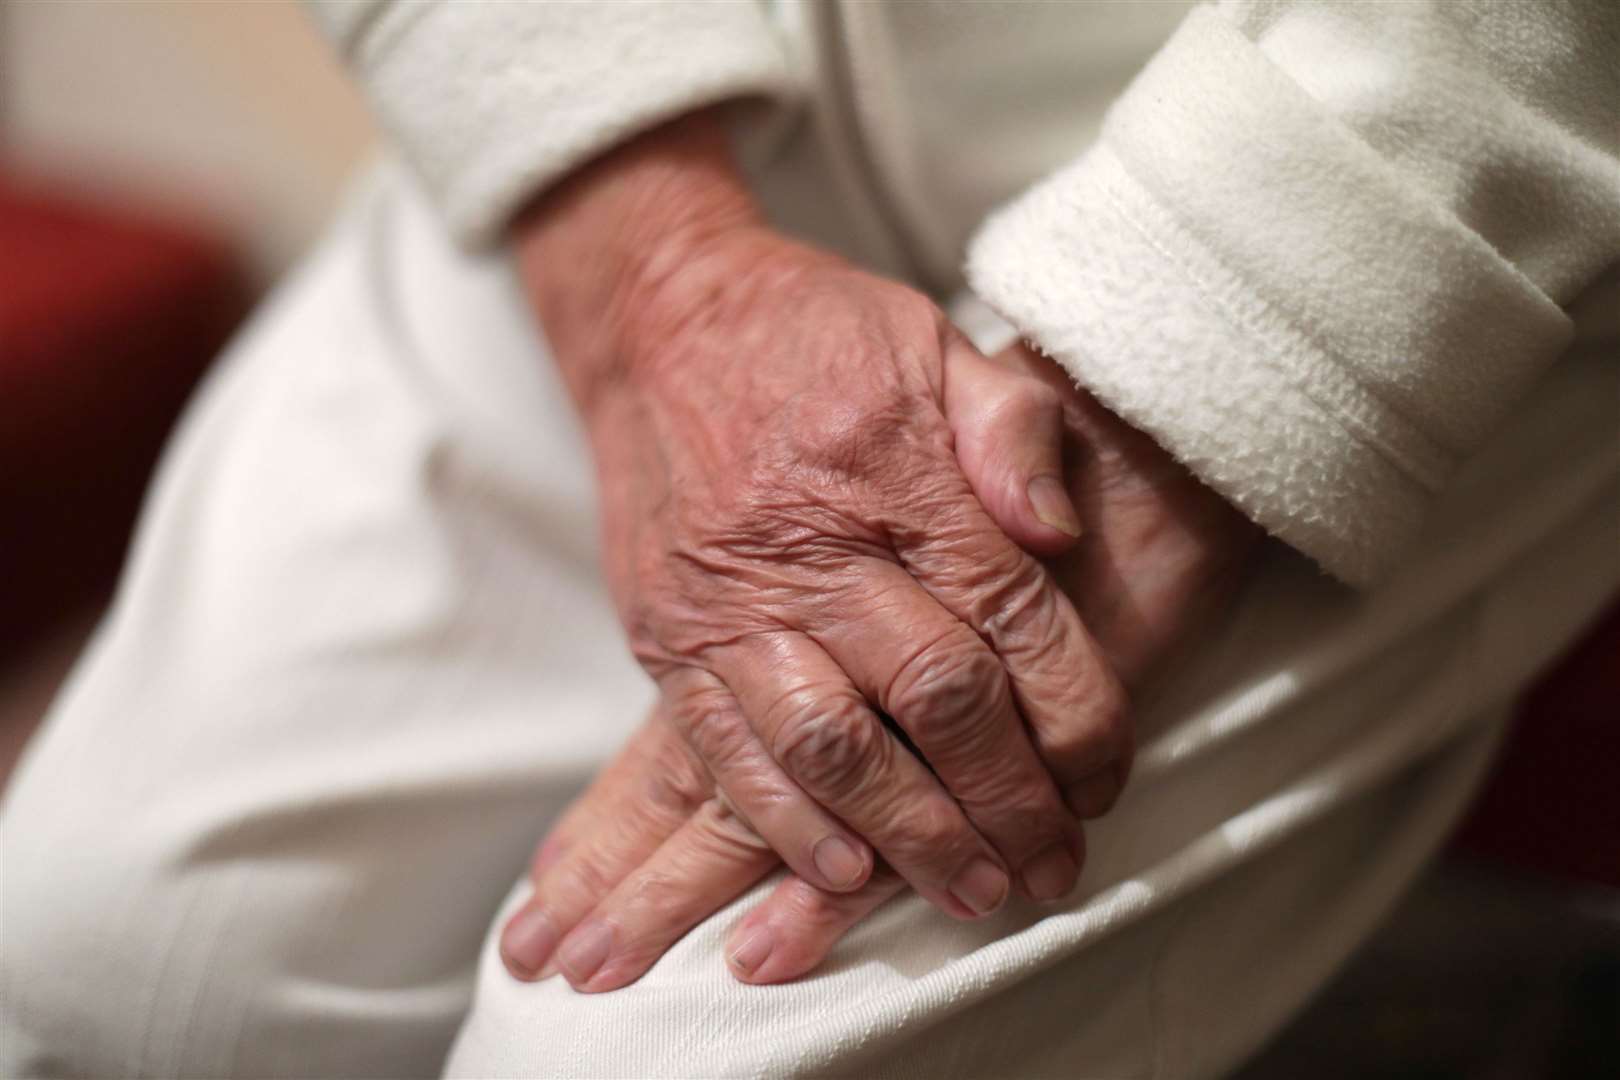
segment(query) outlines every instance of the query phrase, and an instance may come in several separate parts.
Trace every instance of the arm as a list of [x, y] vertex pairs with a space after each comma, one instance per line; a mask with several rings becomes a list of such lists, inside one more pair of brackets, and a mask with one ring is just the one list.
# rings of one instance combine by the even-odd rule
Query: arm
[[[1014, 883], [1066, 890], [1076, 871], [1079, 824], [1063, 803], [1064, 786], [1119, 781], [1129, 741], [1119, 689], [1071, 606], [1037, 563], [990, 522], [951, 453], [951, 393], [986, 365], [921, 295], [778, 236], [761, 221], [712, 115], [692, 114], [659, 129], [656, 119], [773, 79], [774, 54], [758, 46], [762, 24], [752, 4], [370, 5], [322, 9], [380, 109], [465, 239], [510, 223], [522, 279], [589, 429], [602, 483], [604, 559], [634, 651], [664, 689], [670, 715], [740, 813], [800, 872], [829, 888], [857, 888], [871, 867], [865, 837], [932, 901], [962, 918], [994, 911]], [[1028, 546], [1061, 547], [1072, 539], [1072, 507], [1049, 482], [1044, 515], [1029, 476], [1016, 497]], [[931, 775], [882, 727], [878, 707], [929, 754]], [[1057, 405], [1036, 380], [1023, 380], [1022, 401]], [[517, 198], [540, 190], [512, 223]], [[1060, 474], [1052, 442], [1045, 480]]]
[[1391, 571], [1447, 476], [1567, 344], [1572, 328], [1563, 310], [1620, 252], [1620, 8], [1602, 2], [1389, 4], [1231, 3], [1196, 10], [1114, 107], [1095, 148], [991, 217], [971, 247], [968, 273], [977, 291], [1110, 407], [1154, 437], [1259, 523], [1351, 584], [1370, 584]]

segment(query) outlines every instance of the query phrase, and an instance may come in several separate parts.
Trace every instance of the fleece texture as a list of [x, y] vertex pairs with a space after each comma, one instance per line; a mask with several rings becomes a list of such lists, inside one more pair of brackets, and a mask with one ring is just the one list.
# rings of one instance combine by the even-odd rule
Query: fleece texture
[[1572, 325], [1561, 308], [1620, 256], [1620, 45], [1613, 5], [1332, 5], [1284, 3], [1196, 9], [1114, 106], [1090, 152], [993, 216], [972, 243], [968, 273], [976, 291], [1121, 414], [1145, 429], [1260, 523], [1348, 583], [1371, 584], [1399, 562], [1447, 478], [1569, 343]]

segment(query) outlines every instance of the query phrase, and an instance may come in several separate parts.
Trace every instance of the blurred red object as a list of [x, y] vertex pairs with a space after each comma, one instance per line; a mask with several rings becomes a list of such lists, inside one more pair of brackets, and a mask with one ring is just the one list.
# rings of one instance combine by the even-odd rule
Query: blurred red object
[[1493, 772], [1454, 839], [1453, 849], [1537, 874], [1620, 889], [1620, 605], [1613, 604], [1579, 644], [1542, 677], [1522, 701]]
[[0, 613], [0, 660], [9, 659], [57, 622], [104, 596], [116, 577], [145, 486], [167, 433], [194, 385], [247, 310], [252, 296], [246, 277], [228, 246], [205, 230], [90, 206], [0, 178], [0, 562], [6, 582]]

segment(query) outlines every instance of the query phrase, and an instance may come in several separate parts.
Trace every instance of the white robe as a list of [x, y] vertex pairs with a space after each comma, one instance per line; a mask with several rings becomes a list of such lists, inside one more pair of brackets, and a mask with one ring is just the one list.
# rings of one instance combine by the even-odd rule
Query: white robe
[[1620, 453], [1613, 415], [1620, 382], [1613, 335], [1569, 354], [1450, 487], [1422, 547], [1391, 583], [1357, 596], [1277, 545], [1228, 617], [1141, 702], [1138, 768], [1118, 808], [1088, 831], [1091, 855], [1075, 899], [1058, 915], [1018, 905], [984, 924], [960, 925], [910, 897], [891, 903], [839, 948], [824, 971], [790, 987], [746, 988], [726, 973], [720, 943], [749, 897], [699, 927], [632, 988], [599, 997], [510, 979], [495, 956], [492, 919], [550, 820], [634, 726], [651, 697], [596, 575], [589, 470], [577, 425], [504, 261], [457, 250], [406, 175], [391, 165], [371, 176], [320, 249], [276, 294], [210, 378], [167, 453], [114, 607], [5, 794], [0, 905], [0, 1070], [7, 1075], [432, 1075], [472, 1004], [451, 1068], [461, 1076], [795, 1074], [1196, 1076], [1224, 1069], [1272, 1030], [1369, 930], [1459, 814], [1483, 769], [1507, 701], [1620, 586]]
[[[1341, 579], [1361, 586], [1384, 578], [1398, 564], [1453, 470], [1516, 405], [1573, 338], [1567, 310], [1620, 262], [1620, 6], [1606, 0], [1512, 3], [1481, 0], [1388, 3], [1234, 0], [1212, 5], [829, 0], [422, 4], [318, 2], [314, 5], [453, 227], [466, 242], [488, 239], [544, 184], [636, 131], [705, 103], [752, 95], [774, 104], [752, 134], [761, 158], [819, 159], [828, 181], [771, 204], [778, 218], [873, 265], [949, 293], [966, 277], [977, 293], [1116, 411], [1147, 431], [1247, 514]], [[1609, 280], [1603, 295], [1620, 305], [1620, 282]]]
[[[578, 429], [503, 257], [456, 245], [494, 225], [543, 171], [520, 138], [523, 183], [468, 182], [473, 198], [411, 151], [429, 194], [391, 161], [367, 177], [323, 244], [265, 307], [211, 376], [167, 453], [114, 607], [5, 794], [0, 902], [0, 1070], [9, 1075], [421, 1075], [436, 1072], [460, 1027], [448, 1070], [464, 1076], [797, 1074], [1198, 1076], [1227, 1069], [1273, 1030], [1366, 934], [1440, 840], [1478, 782], [1510, 699], [1620, 586], [1619, 325], [1601, 293], [1581, 308], [1540, 282], [1577, 280], [1588, 237], [1609, 237], [1606, 211], [1582, 213], [1578, 240], [1547, 240], [1512, 281], [1558, 301], [1559, 345], [1527, 338], [1528, 365], [1546, 368], [1431, 497], [1435, 508], [1417, 539], [1356, 539], [1343, 549], [1389, 569], [1377, 587], [1354, 593], [1277, 544], [1218, 631], [1191, 649], [1141, 703], [1139, 768], [1117, 810], [1089, 831], [1091, 855], [1076, 898], [1057, 914], [1017, 906], [982, 924], [956, 924], [909, 897], [887, 906], [840, 947], [825, 970], [791, 987], [745, 988], [726, 973], [719, 943], [751, 896], [702, 925], [631, 989], [597, 997], [506, 977], [490, 931], [545, 826], [638, 721], [652, 691], [631, 661], [595, 570], [590, 482]], [[1291, 400], [1274, 368], [1184, 302], [1180, 256], [1157, 265], [1117, 221], [1039, 254], [1051, 284], [1116, 280], [1142, 284], [1135, 297], [1045, 293], [1020, 323], [1017, 246], [1035, 221], [1069, 237], [1053, 206], [1096, 211], [1087, 184], [1120, 184], [1105, 148], [1021, 199], [980, 234], [969, 272], [989, 300], [1084, 378], [1126, 363], [1114, 404], [1167, 440], [1183, 407], [1193, 443], [1223, 379], [1205, 380], [1187, 405], [1174, 372], [1206, 356], [1255, 365], [1248, 391]], [[874, 235], [861, 200], [806, 200], [851, 161], [825, 149], [840, 115], [813, 111], [808, 127], [756, 127], [752, 168], [768, 204], [798, 229], [853, 250]], [[479, 51], [520, 43], [459, 37], [480, 7], [455, 4], [355, 23], [373, 45], [367, 72], [440, 48], [480, 73]], [[1307, 522], [1387, 493], [1345, 434], [1297, 441]], [[1426, 313], [1441, 322], [1462, 310], [1488, 331], [1529, 292], [1490, 308], [1445, 306], [1489, 277], [1448, 282]], [[1462, 378], [1449, 349], [1410, 340], [1419, 390]], [[501, 18], [623, 19], [604, 6], [500, 5]], [[1252, 61], [1255, 38], [1198, 18], [1165, 51], [1209, 33]], [[1277, 460], [1231, 467], [1255, 478], [1289, 460], [1258, 426], [1229, 431]], [[761, 86], [790, 86], [788, 53], [762, 52]], [[1420, 230], [1401, 259], [1453, 250]], [[1503, 389], [1488, 370], [1466, 388], [1497, 401]], [[1257, 231], [1287, 216], [1281, 209], [1228, 224]], [[1067, 350], [1071, 332], [1127, 351]], [[750, 30], [715, 32], [755, 59]], [[1352, 339], [1387, 344], [1384, 321]], [[1416, 417], [1447, 406], [1418, 392]], [[913, 274], [947, 287], [915, 253]], [[927, 253], [909, 226], [899, 248]], [[970, 196], [946, 183], [939, 205]], [[1321, 477], [1360, 477], [1341, 491]]]

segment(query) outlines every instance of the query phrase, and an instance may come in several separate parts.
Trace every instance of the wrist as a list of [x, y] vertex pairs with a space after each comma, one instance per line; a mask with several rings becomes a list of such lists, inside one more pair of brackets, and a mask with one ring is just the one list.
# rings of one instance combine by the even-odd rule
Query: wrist
[[730, 155], [725, 131], [713, 109], [687, 116], [646, 133], [577, 171], [536, 200], [514, 223], [513, 237], [519, 277], [578, 405], [588, 413], [606, 388], [623, 381], [635, 350], [630, 339], [667, 306], [660, 301], [682, 275], [705, 262], [704, 255], [724, 237], [767, 231], [757, 204]]

